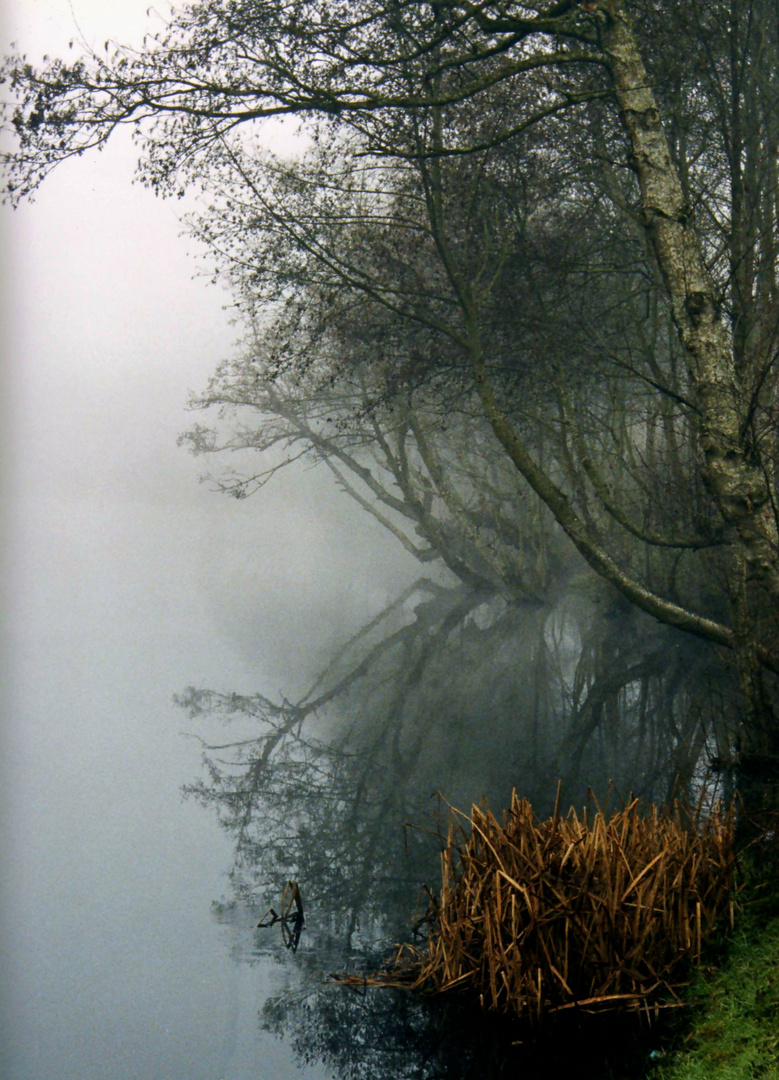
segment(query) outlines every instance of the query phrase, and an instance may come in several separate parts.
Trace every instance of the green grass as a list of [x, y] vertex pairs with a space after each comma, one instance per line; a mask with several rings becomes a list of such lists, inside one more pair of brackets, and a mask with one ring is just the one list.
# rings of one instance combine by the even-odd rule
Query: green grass
[[705, 969], [691, 989], [694, 1010], [689, 1029], [676, 1048], [660, 1059], [650, 1073], [652, 1080], [779, 1080], [779, 917], [775, 910], [767, 917], [756, 908], [744, 913], [730, 939], [730, 945], [725, 958], [717, 969]]

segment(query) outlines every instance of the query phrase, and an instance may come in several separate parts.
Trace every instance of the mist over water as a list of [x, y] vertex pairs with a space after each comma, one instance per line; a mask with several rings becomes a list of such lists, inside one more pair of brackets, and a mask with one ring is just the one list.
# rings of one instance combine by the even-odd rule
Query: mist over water
[[[452, 364], [436, 393], [412, 379], [389, 401], [379, 354], [376, 390], [357, 361], [318, 383], [264, 377], [234, 320], [233, 298], [197, 275], [192, 242], [181, 237], [178, 214], [196, 208], [189, 195], [175, 207], [130, 184], [135, 149], [121, 134], [103, 155], [66, 163], [44, 185], [35, 204], [4, 212], [5, 384], [6, 676], [2, 765], [5, 794], [3, 1043], [0, 1071], [11, 1080], [318, 1080], [424, 1080], [513, 1075], [505, 1027], [460, 1001], [427, 1003], [395, 990], [347, 989], [330, 981], [331, 973], [368, 972], [386, 963], [394, 943], [414, 938], [414, 906], [437, 888], [450, 804], [466, 812], [486, 796], [498, 816], [516, 788], [545, 817], [561, 783], [562, 807], [609, 794], [663, 801], [677, 784], [696, 793], [714, 753], [730, 753], [735, 684], [711, 647], [637, 612], [591, 572], [503, 455]], [[231, 468], [252, 470], [263, 444], [276, 465], [290, 446], [310, 451], [246, 500], [215, 491]], [[355, 324], [344, 314], [336, 344], [356, 357], [393, 339], [380, 317]], [[194, 459], [176, 439], [203, 416], [235, 441]], [[522, 394], [540, 414], [537, 457], [545, 451], [546, 371], [518, 373]], [[46, 5], [17, 0], [22, 42], [45, 39]], [[291, 881], [300, 882], [305, 926], [275, 920]], [[592, 443], [612, 403], [585, 386]], [[146, 5], [127, 2], [113, 34], [133, 36]], [[705, 566], [680, 583], [716, 608]], [[630, 429], [643, 453], [661, 425], [650, 418]], [[88, 40], [102, 36], [101, 12], [86, 6]], [[53, 4], [60, 39], [69, 14]], [[239, 397], [236, 408], [219, 401], [225, 387]], [[645, 558], [648, 578], [668, 568]]]
[[[320, 466], [289, 469], [253, 499], [236, 503], [196, 482], [203, 465], [176, 447], [188, 389], [200, 387], [234, 336], [218, 292], [191, 278], [172, 209], [127, 186], [126, 158], [109, 154], [56, 175], [35, 204], [5, 220], [12, 254], [5, 268], [11, 322], [6, 349], [12, 440], [6, 475], [9, 657], [4, 744], [7, 777], [5, 1074], [14, 1080], [289, 1078], [435, 1075], [442, 1044], [452, 1047], [453, 1067], [474, 1048], [451, 1043], [451, 1017], [427, 1013], [402, 994], [373, 992], [362, 998], [324, 981], [331, 970], [362, 970], [407, 934], [421, 884], [437, 882], [438, 843], [431, 833], [403, 830], [407, 822], [435, 832], [446, 820], [437, 792], [463, 808], [487, 794], [499, 810], [516, 784], [546, 807], [560, 768], [549, 756], [574, 679], [586, 619], [561, 596], [549, 609], [511, 608], [498, 598], [470, 594], [439, 568], [418, 566], [386, 531], [351, 504]], [[338, 659], [313, 697], [327, 693], [386, 638], [399, 638], [337, 701], [286, 727], [234, 867], [235, 830], [219, 831], [215, 814], [179, 797], [179, 788], [202, 776], [198, 736], [214, 744], [251, 736], [260, 754], [270, 724], [287, 723], [288, 714], [250, 713], [258, 693], [282, 708], [305, 697], [313, 680], [354, 634], [398, 597], [403, 601]], [[276, 929], [253, 931], [259, 915], [278, 901], [287, 876], [300, 877], [307, 921], [297, 954], [287, 950]], [[188, 686], [225, 693], [234, 725], [206, 711], [192, 717], [170, 700]], [[614, 612], [613, 641], [655, 632]], [[109, 190], [121, 203], [124, 226], [117, 229], [115, 202], [92, 194]]]
[[[349, 632], [386, 597], [404, 563], [313, 471], [302, 468], [253, 504], [235, 504], [198, 484], [198, 468], [177, 445], [189, 390], [198, 388], [235, 338], [223, 294], [198, 280], [179, 234], [177, 211], [129, 184], [132, 158], [126, 146], [60, 171], [32, 206], [3, 212], [5, 625], [3, 927], [3, 1075], [16, 1080], [282, 1077], [289, 1055], [274, 1039], [259, 1035], [257, 1019], [268, 977], [232, 960], [230, 935], [211, 916], [211, 902], [226, 893], [233, 848], [209, 814], [181, 798], [179, 788], [200, 772], [200, 747], [181, 733], [189, 726], [171, 696], [188, 685], [296, 693], [317, 667], [325, 640]], [[295, 1076], [319, 1076], [319, 1069], [293, 1066]]]

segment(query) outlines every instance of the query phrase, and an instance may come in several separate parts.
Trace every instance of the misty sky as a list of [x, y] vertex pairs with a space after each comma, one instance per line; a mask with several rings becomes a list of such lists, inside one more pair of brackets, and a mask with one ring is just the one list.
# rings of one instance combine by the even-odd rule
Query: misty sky
[[[198, 772], [198, 747], [179, 735], [187, 720], [171, 706], [171, 695], [188, 684], [293, 695], [315, 669], [330, 632], [347, 632], [385, 600], [409, 562], [396, 545], [333, 490], [324, 471], [299, 469], [248, 502], [236, 503], [196, 483], [204, 466], [176, 446], [176, 435], [188, 425], [187, 393], [200, 387], [239, 334], [224, 306], [230, 298], [197, 275], [196, 248], [180, 235], [181, 204], [164, 204], [132, 184], [133, 150], [126, 138], [99, 155], [65, 164], [44, 186], [34, 204], [3, 212], [3, 414], [6, 653], [3, 742], [6, 825], [3, 890], [8, 1056], [0, 1071], [11, 1080], [256, 1077], [253, 1037], [259, 992], [250, 972], [235, 970], [207, 908], [223, 891], [230, 847], [204, 812], [179, 800], [178, 787]], [[5, 0], [3, 41], [17, 41], [30, 58], [63, 52], [76, 31], [67, 0]], [[100, 47], [107, 36], [137, 42], [147, 26], [147, 0], [73, 0], [73, 11], [87, 40]], [[207, 1013], [219, 1031], [204, 1028]]]

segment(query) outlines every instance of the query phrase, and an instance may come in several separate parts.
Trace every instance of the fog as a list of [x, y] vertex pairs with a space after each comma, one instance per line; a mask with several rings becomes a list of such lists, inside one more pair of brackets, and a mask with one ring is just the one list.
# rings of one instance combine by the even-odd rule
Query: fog
[[[711, 780], [710, 760], [729, 759], [739, 688], [712, 646], [644, 615], [588, 566], [497, 439], [449, 333], [417, 333], [417, 314], [376, 301], [337, 274], [332, 293], [297, 215], [322, 227], [324, 249], [340, 243], [347, 183], [330, 211], [314, 201], [331, 182], [280, 168], [261, 175], [287, 229], [280, 244], [233, 172], [206, 215], [226, 261], [215, 268], [181, 225], [197, 196], [166, 203], [131, 181], [138, 147], [120, 130], [103, 152], [64, 163], [19, 210], [2, 209], [5, 676], [4, 684], [3, 1075], [15, 1080], [316, 1078], [401, 1080], [503, 1075], [517, 1035], [496, 1039], [491, 1024], [396, 993], [347, 994], [327, 976], [388, 962], [388, 944], [409, 938], [414, 901], [440, 880], [439, 847], [451, 803], [464, 809], [486, 796], [499, 814], [515, 787], [540, 816], [595, 795], [662, 801], [678, 790], [696, 797]], [[531, 453], [563, 478], [627, 565], [643, 562], [642, 549], [613, 536], [617, 521], [572, 458], [557, 394], [591, 344], [574, 299], [549, 323], [543, 287], [570, 284], [578, 270], [541, 221], [538, 302], [508, 275], [489, 315], [503, 407], [520, 418]], [[637, 509], [678, 511], [682, 554], [647, 557], [645, 570], [720, 619], [718, 544], [694, 498], [681, 498], [688, 461], [663, 402], [648, 404], [642, 375], [623, 400], [608, 357], [575, 373], [583, 419], [573, 434], [611, 469], [625, 469], [627, 503]], [[117, 39], [138, 42], [160, 19], [139, 0], [104, 9], [94, 0], [14, 0], [6, 9], [4, 36], [37, 59]], [[369, 198], [357, 216], [360, 259], [378, 257], [386, 295], [417, 297], [415, 281], [440, 276], [425, 246], [406, 252], [406, 186], [388, 170], [387, 195], [397, 182], [397, 206], [374, 222]], [[307, 451], [249, 499], [230, 499], [217, 488], [248, 453], [256, 471], [258, 446]], [[644, 332], [632, 298], [596, 275], [582, 295], [619, 338]], [[276, 306], [270, 340], [247, 340], [231, 303], [251, 312], [261, 288], [289, 287], [301, 303]], [[305, 895], [305, 923], [255, 926], [295, 879]], [[289, 126], [275, 123], [262, 129], [264, 144], [283, 155], [299, 147]], [[216, 433], [191, 435], [194, 458], [176, 440], [201, 417]], [[471, 159], [454, 162], [454, 193], [469, 190]], [[233, 296], [210, 282], [217, 268], [233, 281]], [[634, 474], [631, 452], [658, 460]], [[711, 786], [728, 795], [728, 769]], [[668, 454], [656, 443], [667, 419]]]
[[[5, 838], [4, 879], [5, 1056], [1, 1072], [11, 1080], [248, 1076], [282, 1075], [278, 1045], [267, 1040], [258, 1050], [256, 1017], [262, 980], [230, 959], [225, 931], [210, 919], [210, 902], [224, 893], [231, 848], [211, 817], [179, 797], [179, 788], [199, 770], [199, 748], [180, 734], [187, 722], [170, 700], [185, 684], [296, 693], [320, 662], [324, 631], [344, 634], [385, 600], [406, 560], [315, 470], [300, 468], [248, 502], [237, 504], [198, 484], [199, 465], [176, 446], [189, 391], [199, 389], [236, 337], [225, 295], [198, 275], [193, 246], [180, 236], [180, 205], [166, 205], [132, 183], [133, 147], [121, 138], [100, 156], [71, 162], [51, 177], [32, 205], [3, 210], [4, 508], [6, 635], [3, 752]], [[36, 56], [65, 49], [74, 32], [67, 2], [16, 0], [5, 7], [5, 36]], [[117, 5], [76, 2], [72, 8], [88, 40], [135, 36], [146, 23], [146, 3], [125, 0]]]

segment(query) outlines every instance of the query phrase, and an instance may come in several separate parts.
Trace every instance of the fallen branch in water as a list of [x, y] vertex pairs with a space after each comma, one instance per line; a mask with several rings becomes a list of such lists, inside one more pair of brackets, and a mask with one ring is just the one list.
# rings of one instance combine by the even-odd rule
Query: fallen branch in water
[[[259, 921], [256, 928], [268, 928], [277, 924], [281, 924], [282, 937], [286, 948], [296, 951], [305, 922], [302, 899], [298, 882], [287, 881], [282, 896], [280, 916], [273, 907], [269, 908]], [[293, 913], [293, 904], [295, 909]]]

